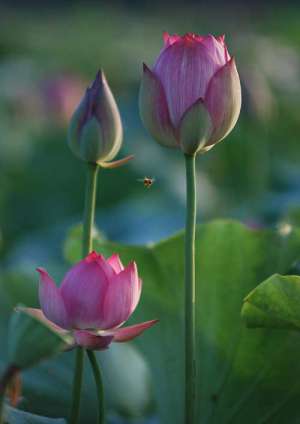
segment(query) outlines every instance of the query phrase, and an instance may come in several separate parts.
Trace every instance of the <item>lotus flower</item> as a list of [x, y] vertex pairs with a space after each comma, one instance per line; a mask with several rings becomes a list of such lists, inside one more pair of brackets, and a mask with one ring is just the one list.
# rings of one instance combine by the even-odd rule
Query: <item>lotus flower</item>
[[131, 262], [125, 269], [117, 253], [107, 259], [93, 251], [85, 258], [72, 267], [66, 274], [59, 289], [44, 268], [38, 268], [40, 279], [39, 294], [41, 309], [26, 308], [28, 312], [42, 320], [59, 332], [72, 334], [72, 347], [81, 346], [88, 349], [99, 350], [106, 349], [111, 342], [125, 342], [139, 336], [142, 332], [155, 324], [158, 320], [153, 320], [126, 327], [121, 327], [129, 318], [134, 311], [140, 299], [142, 283], [138, 275], [136, 263]]
[[86, 91], [86, 93], [78, 107], [74, 113], [71, 120], [68, 133], [68, 143], [73, 153], [79, 158], [85, 161], [102, 165], [113, 159], [117, 154], [121, 148], [123, 131], [119, 111], [116, 103], [103, 72], [99, 70], [92, 85]]
[[216, 37], [211, 35], [203, 36], [190, 33], [183, 36], [171, 35], [164, 33], [164, 46], [151, 71], [145, 64], [144, 66], [139, 102], [142, 121], [152, 136], [161, 144], [168, 147], [181, 148], [185, 154], [192, 155], [198, 152], [204, 152], [210, 149], [227, 135], [234, 127], [239, 115], [241, 104], [241, 95], [240, 82], [234, 59], [230, 57], [225, 42], [224, 36]]

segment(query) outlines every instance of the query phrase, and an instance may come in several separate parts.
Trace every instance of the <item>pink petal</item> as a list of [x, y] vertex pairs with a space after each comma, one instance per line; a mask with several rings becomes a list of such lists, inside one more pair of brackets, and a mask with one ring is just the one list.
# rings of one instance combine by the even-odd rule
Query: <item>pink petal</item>
[[217, 41], [223, 44], [225, 44], [225, 34], [218, 36], [216, 38]]
[[[104, 260], [102, 256], [92, 252], [89, 256], [72, 267], [65, 277], [60, 290], [66, 306], [72, 327], [79, 329], [102, 328], [102, 311], [105, 294], [109, 284], [109, 280], [103, 266]], [[111, 273], [114, 271], [110, 269]]]
[[141, 334], [147, 329], [151, 327], [159, 321], [157, 320], [151, 320], [149, 321], [130, 326], [121, 328], [115, 330], [110, 334], [113, 334], [113, 341], [116, 342], [125, 342], [131, 340], [135, 338]]
[[39, 294], [39, 298], [41, 307], [45, 317], [60, 327], [67, 329], [70, 328], [70, 323], [69, 318], [64, 300], [60, 292], [52, 278], [49, 275], [45, 269], [41, 268], [36, 268], [40, 275]]
[[215, 37], [211, 35], [202, 38], [202, 44], [206, 47], [208, 52], [212, 57], [220, 66], [224, 66], [230, 59], [230, 57], [226, 46], [224, 42], [225, 38], [225, 36], [224, 35], [220, 37]]
[[169, 33], [165, 32], [163, 32], [163, 39], [165, 47], [167, 47], [173, 44], [181, 39], [181, 37], [180, 36], [175, 34], [173, 35], [169, 35]]
[[236, 123], [240, 112], [241, 104], [241, 91], [240, 82], [234, 59], [233, 58], [214, 75], [209, 84], [205, 97], [205, 104], [210, 114], [213, 125], [213, 131], [209, 141], [206, 145], [207, 146], [213, 145], [220, 141], [232, 130]]
[[78, 263], [83, 262], [88, 262], [86, 263], [94, 262], [100, 259], [103, 259], [103, 257], [102, 255], [97, 253], [96, 251], [93, 251], [91, 252], [81, 261]]
[[122, 263], [118, 254], [114, 253], [110, 258], [108, 258], [106, 262], [113, 268], [116, 273], [117, 273], [121, 272], [124, 268], [123, 264]]
[[82, 330], [78, 330], [74, 332], [75, 341], [77, 345], [91, 350], [102, 350], [107, 349], [109, 345], [113, 340], [113, 335], [107, 335], [105, 336], [97, 335], [91, 332]]
[[172, 124], [177, 128], [184, 113], [188, 108], [200, 98], [204, 97], [209, 82], [214, 74], [226, 63], [224, 46], [211, 36], [203, 37], [192, 34], [185, 34], [181, 39], [170, 45], [161, 52], [154, 66], [153, 71], [160, 81], [164, 89], [171, 120]]
[[46, 318], [42, 310], [41, 309], [24, 307], [17, 307], [16, 310], [20, 310], [25, 312], [33, 317], [37, 319], [49, 327], [57, 333], [62, 334], [60, 335], [65, 335], [69, 334], [69, 331], [62, 328], [55, 324], [51, 321]]
[[141, 283], [138, 276], [136, 264], [132, 262], [122, 271], [113, 278], [109, 285], [103, 305], [103, 319], [101, 329], [103, 330], [113, 328], [119, 326], [127, 320], [133, 312], [139, 300], [141, 292]]
[[174, 129], [170, 119], [165, 93], [161, 83], [154, 73], [150, 71], [148, 67], [144, 64], [143, 74], [139, 97], [139, 107], [142, 120], [146, 128], [156, 141], [165, 146], [170, 147], [178, 147], [178, 143], [176, 139]]

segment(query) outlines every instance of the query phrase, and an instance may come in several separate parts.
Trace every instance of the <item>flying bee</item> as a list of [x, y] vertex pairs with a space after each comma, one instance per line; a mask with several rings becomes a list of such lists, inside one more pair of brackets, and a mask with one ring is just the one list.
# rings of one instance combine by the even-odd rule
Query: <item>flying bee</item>
[[153, 184], [155, 181], [155, 179], [154, 178], [146, 177], [142, 178], [144, 179], [138, 179], [139, 182], [143, 182], [145, 188], [150, 188]]

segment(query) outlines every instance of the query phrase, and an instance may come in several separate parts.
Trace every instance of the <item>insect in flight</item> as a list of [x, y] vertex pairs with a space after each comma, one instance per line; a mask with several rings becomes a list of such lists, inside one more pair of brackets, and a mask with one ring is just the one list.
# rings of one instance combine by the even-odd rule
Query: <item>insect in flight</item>
[[144, 186], [144, 187], [149, 188], [152, 186], [155, 181], [155, 179], [153, 178], [147, 177], [142, 178], [144, 179], [138, 179], [139, 182], [143, 182]]

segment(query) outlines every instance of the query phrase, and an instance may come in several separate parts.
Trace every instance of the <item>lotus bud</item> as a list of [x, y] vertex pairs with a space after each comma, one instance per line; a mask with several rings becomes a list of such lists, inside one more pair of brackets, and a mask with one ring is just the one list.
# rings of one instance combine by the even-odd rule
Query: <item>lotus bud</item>
[[72, 151], [78, 158], [91, 163], [105, 164], [113, 159], [120, 150], [122, 142], [122, 124], [118, 108], [103, 72], [99, 71], [94, 82], [86, 91], [86, 93], [71, 119], [68, 134], [68, 142]]
[[193, 155], [198, 152], [203, 153], [210, 149], [224, 138], [234, 128], [239, 115], [241, 104], [241, 93], [240, 82], [234, 59], [230, 57], [223, 36], [217, 38], [211, 35], [203, 36], [189, 33], [183, 36], [164, 34], [164, 46], [151, 71], [145, 64], [141, 84], [139, 102], [140, 112], [143, 123], [155, 140], [167, 147], [180, 148], [186, 155]]

